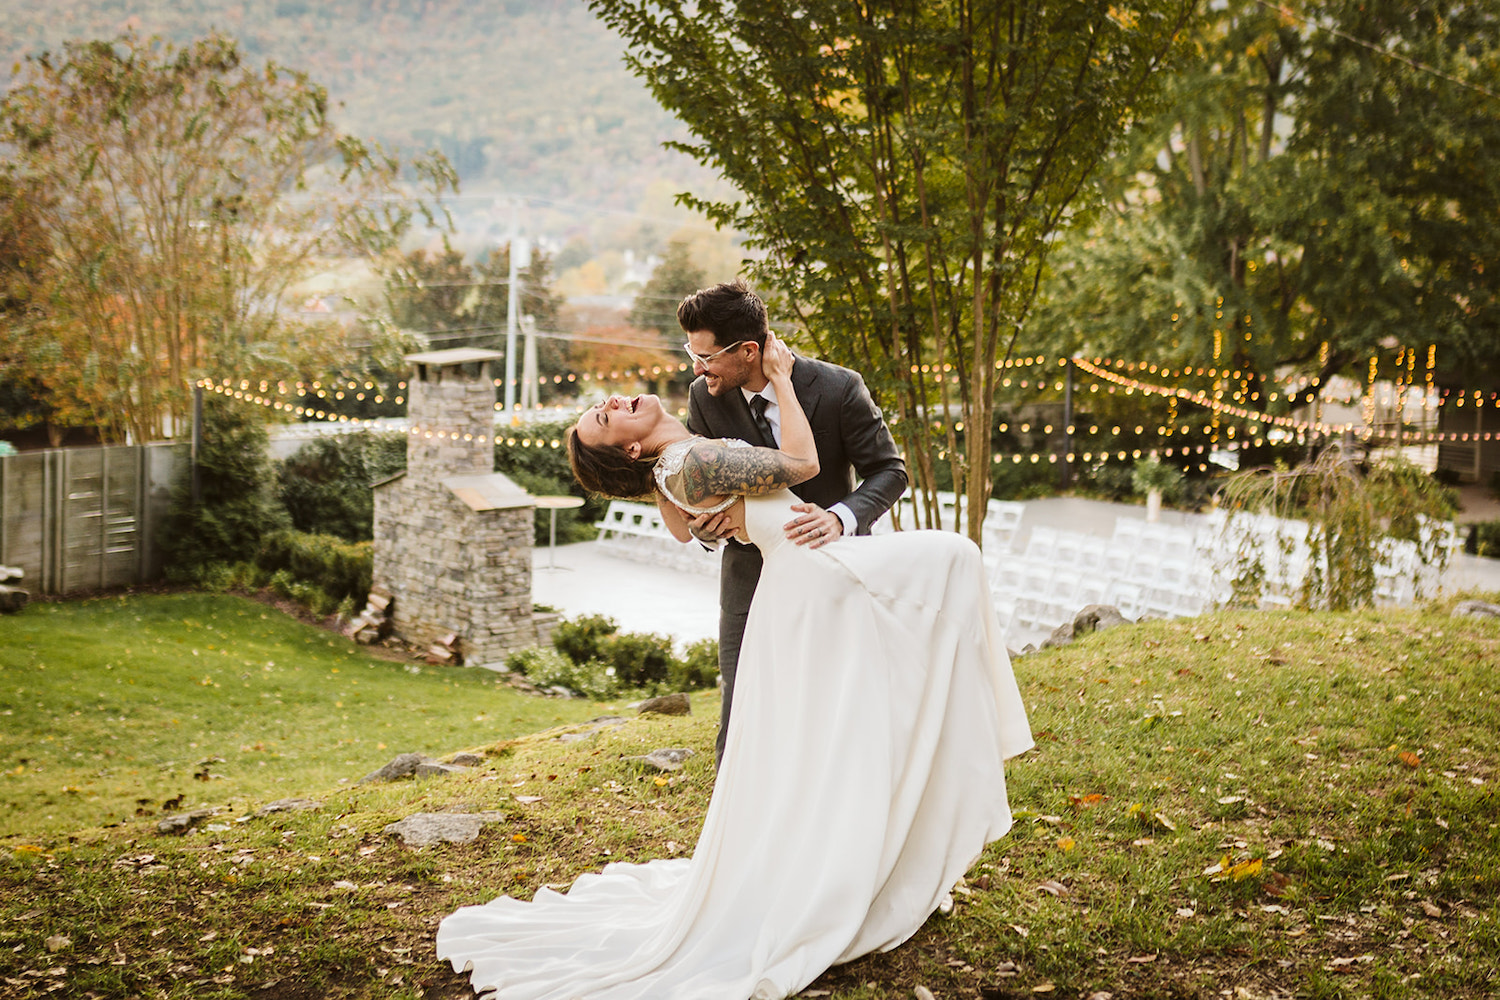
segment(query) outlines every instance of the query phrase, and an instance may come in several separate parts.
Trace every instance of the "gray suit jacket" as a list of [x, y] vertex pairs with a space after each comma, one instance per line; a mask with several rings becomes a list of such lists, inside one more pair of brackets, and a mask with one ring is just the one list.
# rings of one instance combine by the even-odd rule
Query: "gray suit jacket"
[[[843, 501], [855, 515], [858, 534], [868, 533], [871, 524], [897, 501], [907, 487], [907, 472], [893, 439], [861, 376], [852, 369], [798, 356], [792, 371], [793, 388], [812, 428], [820, 466], [819, 475], [791, 490], [804, 500], [826, 508]], [[711, 396], [701, 376], [691, 385], [688, 427], [693, 433], [712, 438], [736, 438], [756, 442], [760, 440], [743, 393], [735, 389], [719, 397]], [[729, 541], [721, 565], [721, 613], [742, 613], [748, 609], [758, 580], [762, 561], [759, 549]], [[855, 490], [855, 475], [864, 481]]]

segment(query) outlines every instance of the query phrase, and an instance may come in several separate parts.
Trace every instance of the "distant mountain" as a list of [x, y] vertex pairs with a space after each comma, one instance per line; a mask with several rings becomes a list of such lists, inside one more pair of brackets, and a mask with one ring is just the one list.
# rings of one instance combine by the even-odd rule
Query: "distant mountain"
[[341, 129], [406, 149], [440, 147], [458, 169], [467, 191], [480, 201], [488, 193], [519, 194], [613, 210], [636, 211], [655, 183], [658, 204], [663, 180], [677, 190], [710, 186], [709, 174], [685, 157], [660, 149], [662, 140], [686, 134], [621, 63], [622, 43], [576, 0], [0, 0], [0, 51], [6, 76], [22, 56], [60, 48], [63, 40], [109, 37], [129, 28], [182, 42], [217, 29], [238, 39], [252, 62], [271, 60], [307, 72], [329, 90]]

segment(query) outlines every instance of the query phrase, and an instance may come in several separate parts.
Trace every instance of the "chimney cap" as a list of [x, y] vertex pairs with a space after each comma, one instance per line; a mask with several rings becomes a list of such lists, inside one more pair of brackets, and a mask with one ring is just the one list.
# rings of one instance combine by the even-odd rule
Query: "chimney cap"
[[417, 365], [442, 366], [459, 365], [503, 359], [503, 352], [474, 348], [452, 348], [404, 355], [404, 360], [410, 364]]

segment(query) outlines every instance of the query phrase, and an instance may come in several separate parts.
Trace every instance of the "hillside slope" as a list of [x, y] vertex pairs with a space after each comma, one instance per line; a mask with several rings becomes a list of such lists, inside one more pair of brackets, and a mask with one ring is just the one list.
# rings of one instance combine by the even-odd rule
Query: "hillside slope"
[[237, 38], [252, 61], [271, 60], [307, 72], [328, 88], [343, 130], [407, 148], [438, 146], [455, 162], [467, 189], [570, 199], [601, 207], [634, 208], [651, 182], [665, 178], [679, 185], [705, 175], [688, 158], [661, 150], [661, 141], [684, 133], [621, 63], [622, 43], [577, 0], [509, 0], [486, 3], [431, 0], [6, 0], [0, 53], [9, 74], [25, 55], [58, 50], [66, 39], [107, 38], [128, 29], [184, 41], [216, 29]]

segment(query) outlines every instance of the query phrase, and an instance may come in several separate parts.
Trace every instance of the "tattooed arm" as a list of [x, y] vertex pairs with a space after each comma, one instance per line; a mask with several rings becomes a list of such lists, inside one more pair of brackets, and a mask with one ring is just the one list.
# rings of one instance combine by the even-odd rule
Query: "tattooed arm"
[[694, 444], [684, 463], [682, 474], [683, 500], [694, 506], [707, 506], [731, 495], [758, 495], [777, 491], [806, 481], [817, 473], [817, 464], [776, 449], [759, 447], [732, 447], [719, 441], [703, 440]]

